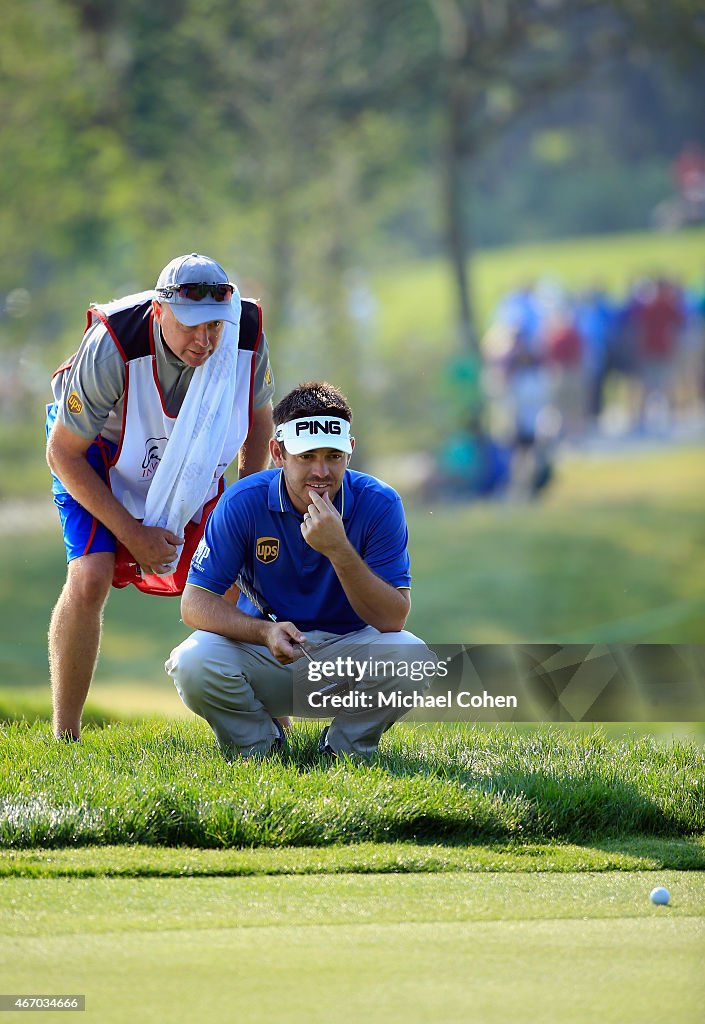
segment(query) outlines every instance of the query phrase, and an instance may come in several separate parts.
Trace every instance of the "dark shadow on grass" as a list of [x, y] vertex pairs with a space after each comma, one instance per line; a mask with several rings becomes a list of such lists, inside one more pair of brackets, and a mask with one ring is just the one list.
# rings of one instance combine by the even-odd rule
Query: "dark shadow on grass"
[[[579, 774], [541, 771], [498, 771], [493, 773], [451, 763], [441, 767], [432, 766], [423, 758], [379, 754], [374, 762], [394, 777], [422, 776], [453, 781], [465, 788], [483, 793], [503, 801], [516, 799], [524, 813], [522, 832], [525, 840], [575, 843], [615, 852], [615, 843], [629, 837], [688, 838], [694, 835], [692, 826], [629, 783], [612, 778], [608, 783], [598, 772], [587, 769]], [[632, 844], [628, 843], [623, 852], [632, 853]]]
[[654, 862], [657, 869], [684, 870], [705, 870], [705, 851], [701, 843], [697, 841], [698, 837], [665, 838], [649, 835], [635, 835], [589, 842], [590, 847], [609, 855], [619, 853], [647, 859]]
[[[408, 754], [379, 753], [366, 763], [384, 771], [392, 778], [425, 779], [441, 784], [448, 782], [460, 787], [470, 795], [474, 793], [490, 797], [499, 804], [516, 803], [516, 821], [505, 826], [500, 819], [470, 822], [436, 815], [412, 814], [404, 821], [396, 821], [393, 834], [384, 838], [451, 845], [466, 845], [470, 842], [525, 840], [574, 843], [598, 847], [601, 841], [614, 842], [626, 837], [683, 838], [693, 834], [688, 822], [627, 782], [604, 778], [587, 767], [578, 774], [568, 771], [486, 771], [463, 766], [452, 761], [431, 765], [426, 759]], [[293, 748], [279, 755], [286, 766], [301, 775], [313, 770], [336, 767], [318, 753], [316, 744], [309, 736], [298, 738]], [[364, 763], [357, 759], [350, 759], [351, 765]]]

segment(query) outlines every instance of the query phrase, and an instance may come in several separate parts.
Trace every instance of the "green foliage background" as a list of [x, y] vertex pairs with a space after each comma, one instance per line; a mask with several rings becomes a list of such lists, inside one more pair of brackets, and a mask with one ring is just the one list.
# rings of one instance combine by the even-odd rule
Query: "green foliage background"
[[[692, 0], [671, 3], [668, 18], [640, 0], [611, 0], [600, 3], [499, 0], [489, 7], [474, 0], [363, 0], [351, 7], [340, 0], [233, 0], [154, 0], [5, 0], [0, 45], [0, 239], [0, 345], [8, 366], [19, 365], [20, 388], [45, 394], [40, 380], [78, 345], [86, 303], [150, 286], [162, 266], [176, 253], [200, 249], [221, 258], [246, 293], [262, 298], [282, 386], [321, 365], [356, 397], [368, 394], [360, 369], [367, 344], [396, 346], [407, 340], [388, 321], [417, 306], [395, 291], [408, 262], [435, 260], [434, 275], [446, 284], [437, 309], [433, 289], [424, 305], [436, 313], [417, 358], [442, 356], [456, 345], [455, 301], [446, 264], [444, 182], [448, 169], [447, 127], [454, 94], [463, 101], [463, 150], [458, 156], [471, 247], [648, 227], [653, 205], [671, 195], [670, 161], [688, 139], [701, 135], [700, 102], [705, 82], [702, 21]], [[455, 61], [446, 19], [455, 12], [468, 52]], [[478, 321], [485, 323], [498, 289], [478, 281]], [[378, 296], [369, 322], [360, 317], [360, 286]], [[531, 258], [532, 274], [546, 270], [537, 251]]]
[[[645, 234], [654, 204], [672, 195], [670, 161], [689, 138], [702, 139], [701, 100], [705, 86], [702, 11], [692, 0], [674, 0], [667, 12], [640, 0], [548, 0], [480, 2], [476, 0], [364, 0], [352, 6], [339, 0], [176, 0], [4, 0], [0, 44], [0, 354], [2, 362], [0, 417], [0, 500], [48, 494], [42, 423], [50, 373], [79, 343], [87, 303], [150, 286], [173, 254], [199, 249], [220, 258], [246, 293], [262, 299], [279, 394], [304, 377], [325, 376], [345, 387], [357, 412], [357, 467], [406, 452], [433, 452], [447, 432], [451, 412], [442, 389], [443, 366], [458, 353], [457, 310], [443, 224], [451, 99], [463, 101], [462, 206], [471, 228], [473, 306], [481, 330], [501, 295], [519, 280], [554, 273], [572, 288], [586, 287], [598, 273], [613, 292], [623, 292], [634, 275], [659, 269], [701, 289], [705, 230], [697, 226], [673, 235]], [[32, 675], [44, 674], [43, 629], [62, 571], [60, 555], [50, 564], [43, 536], [26, 552], [5, 539], [13, 566], [2, 591], [11, 623], [25, 604], [15, 599], [17, 578], [29, 573], [36, 582], [25, 624], [33, 632]], [[422, 510], [413, 530], [431, 598], [415, 610], [421, 633], [434, 616], [453, 623], [454, 608], [438, 611], [453, 589], [437, 571], [435, 533]], [[665, 592], [658, 569], [635, 615], [654, 605], [689, 602], [683, 637], [696, 636], [699, 607], [687, 553], [667, 568], [675, 585]], [[443, 528], [462, 537], [470, 553], [483, 530], [489, 560], [504, 552], [504, 525], [474, 509], [469, 516], [448, 514]], [[520, 587], [511, 600], [500, 594], [491, 638], [536, 637]], [[511, 527], [528, 538], [528, 565], [549, 556], [556, 537], [550, 511], [532, 521], [546, 536], [546, 552], [517, 509]], [[594, 616], [559, 624], [575, 632], [620, 617], [609, 589], [593, 600]], [[630, 538], [631, 510], [603, 513], [620, 538]], [[446, 17], [456, 11], [467, 51], [455, 55]], [[676, 512], [654, 510], [647, 523], [658, 538]], [[571, 498], [558, 491], [559, 515], [572, 516]], [[468, 593], [452, 559], [446, 571]]]

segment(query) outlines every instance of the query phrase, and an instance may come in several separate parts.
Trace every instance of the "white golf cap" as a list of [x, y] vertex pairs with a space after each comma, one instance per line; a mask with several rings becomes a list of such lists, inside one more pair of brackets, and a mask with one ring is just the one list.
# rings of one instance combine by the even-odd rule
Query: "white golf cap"
[[352, 446], [350, 436], [350, 425], [347, 420], [333, 416], [309, 416], [296, 418], [278, 426], [275, 432], [275, 439], [284, 445], [287, 453], [298, 454], [318, 448], [331, 448], [352, 454]]
[[[227, 274], [221, 265], [207, 256], [193, 253], [174, 258], [160, 273], [155, 289], [158, 301], [168, 304], [178, 321], [188, 326], [192, 326], [216, 320], [224, 320], [234, 324], [239, 324], [241, 313], [241, 301], [238, 289], [230, 282]], [[191, 297], [186, 293], [185, 286], [191, 286]]]

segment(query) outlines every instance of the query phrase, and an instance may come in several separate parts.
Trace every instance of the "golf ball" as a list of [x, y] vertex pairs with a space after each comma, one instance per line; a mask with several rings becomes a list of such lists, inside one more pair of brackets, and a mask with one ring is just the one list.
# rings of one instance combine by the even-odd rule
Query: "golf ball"
[[650, 899], [652, 903], [659, 905], [666, 905], [669, 903], [670, 897], [669, 891], [664, 887], [655, 887], [650, 894]]

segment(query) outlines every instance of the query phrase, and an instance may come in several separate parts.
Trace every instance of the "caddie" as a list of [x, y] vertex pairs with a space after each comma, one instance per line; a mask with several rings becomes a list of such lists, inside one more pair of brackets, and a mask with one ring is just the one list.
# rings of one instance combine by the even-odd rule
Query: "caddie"
[[89, 307], [85, 332], [78, 353], [57, 369], [52, 379], [53, 403], [47, 407], [47, 461], [53, 475], [53, 493], [62, 524], [68, 565], [66, 582], [50, 619], [49, 654], [56, 737], [79, 739], [81, 715], [99, 653], [103, 610], [111, 587], [132, 584], [150, 594], [179, 594], [183, 589], [190, 558], [203, 532], [207, 517], [224, 489], [224, 470], [237, 456], [240, 479], [268, 465], [274, 387], [259, 304], [243, 299], [221, 265], [207, 256], [193, 253], [175, 258], [160, 272], [155, 289]]
[[[196, 631], [173, 651], [165, 666], [186, 705], [210, 724], [222, 748], [238, 756], [264, 755], [284, 740], [276, 718], [291, 711], [292, 694], [310, 667], [302, 657], [301, 644], [319, 662], [351, 657], [368, 668], [352, 680], [356, 705], [337, 709], [320, 737], [321, 754], [374, 754], [384, 731], [406, 711], [403, 704], [388, 696], [422, 694], [429, 682], [405, 670], [409, 664], [436, 660], [420, 639], [403, 629], [409, 613], [411, 583], [407, 525], [400, 496], [380, 479], [348, 468], [355, 442], [349, 431], [353, 415], [344, 394], [330, 384], [313, 381], [296, 387], [274, 407], [275, 436], [269, 444], [274, 467], [231, 485], [212, 514], [193, 560], [181, 604], [182, 620]], [[237, 607], [222, 598], [240, 576], [260, 600], [258, 607], [241, 592]], [[370, 668], [376, 652], [389, 668], [380, 676]], [[269, 607], [277, 616], [273, 622], [259, 609]]]

